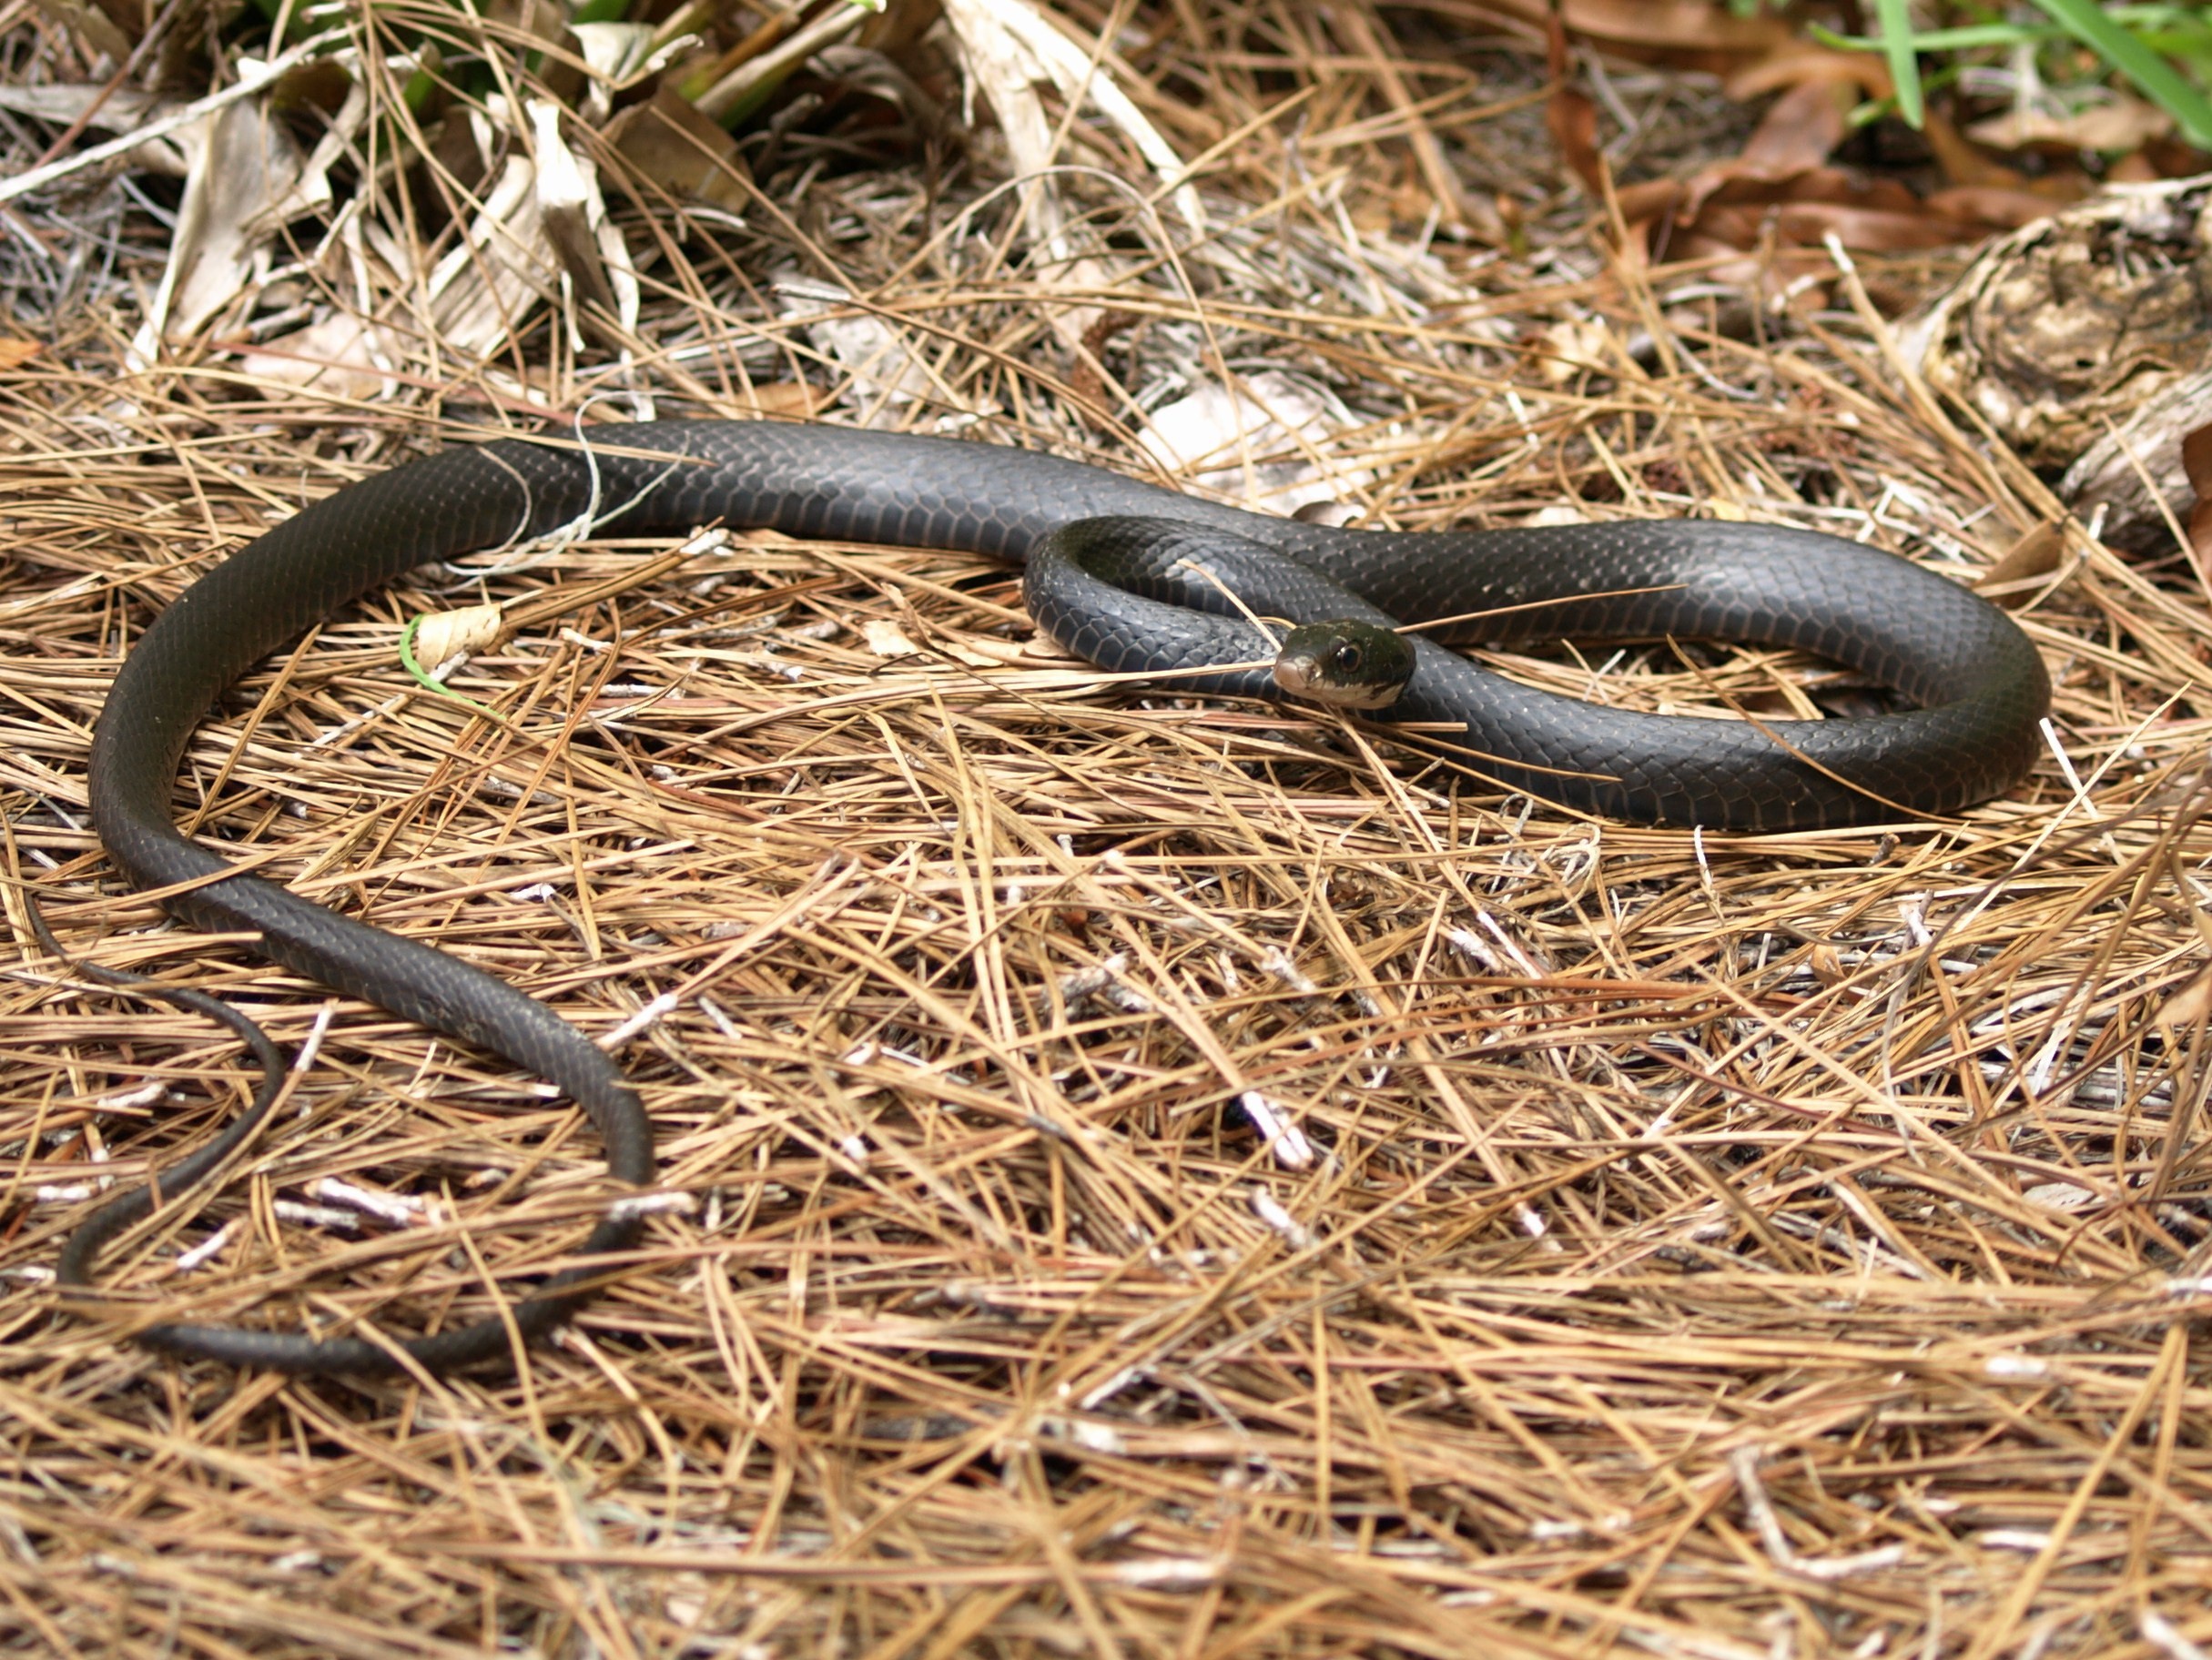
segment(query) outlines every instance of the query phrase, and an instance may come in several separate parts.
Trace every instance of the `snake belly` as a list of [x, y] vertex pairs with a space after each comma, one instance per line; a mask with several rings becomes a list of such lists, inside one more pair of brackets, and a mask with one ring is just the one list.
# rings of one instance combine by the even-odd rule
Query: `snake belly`
[[[135, 886], [176, 888], [162, 903], [193, 927], [259, 934], [260, 955], [341, 992], [510, 1059], [570, 1094], [601, 1132], [616, 1180], [641, 1186], [654, 1178], [651, 1132], [636, 1097], [606, 1054], [537, 1000], [442, 952], [352, 920], [228, 865], [180, 834], [172, 818], [173, 785], [188, 736], [216, 699], [259, 659], [362, 594], [421, 564], [548, 531], [604, 511], [607, 534], [680, 532], [712, 521], [805, 536], [1021, 559], [1052, 531], [1097, 516], [1147, 516], [1275, 548], [1402, 623], [1520, 606], [1454, 631], [1462, 642], [1581, 636], [1718, 638], [1808, 649], [1871, 675], [1923, 706], [1861, 720], [1751, 723], [1636, 714], [1536, 692], [1482, 670], [1424, 637], [1412, 682], [1384, 718], [1443, 725], [1448, 748], [1489, 779], [1576, 808], [1630, 819], [1756, 831], [1837, 826], [1953, 811], [2006, 789], [2031, 764], [2050, 691], [2041, 658], [2010, 618], [1959, 586], [1890, 554], [1817, 533], [1737, 523], [1659, 521], [1406, 535], [1324, 528], [1207, 503], [1077, 462], [978, 442], [766, 422], [669, 421], [594, 429], [587, 450], [510, 440], [449, 450], [360, 481], [299, 512], [195, 582], [148, 627], [118, 672], [95, 734], [88, 792], [100, 840]], [[431, 1372], [503, 1356], [572, 1311], [594, 1283], [579, 1270], [551, 1278], [498, 1319], [397, 1343], [207, 1325], [157, 1325], [142, 1340], [182, 1353], [318, 1373], [391, 1370], [395, 1346]], [[1095, 592], [1052, 582], [1029, 593], [1038, 622], [1065, 645], [1110, 667], [1166, 670], [1223, 659], [1215, 616], [1183, 624], [1112, 587]], [[586, 1257], [621, 1251], [641, 1224], [616, 1207], [580, 1248]], [[1219, 682], [1221, 689], [1268, 693], [1264, 677]]]

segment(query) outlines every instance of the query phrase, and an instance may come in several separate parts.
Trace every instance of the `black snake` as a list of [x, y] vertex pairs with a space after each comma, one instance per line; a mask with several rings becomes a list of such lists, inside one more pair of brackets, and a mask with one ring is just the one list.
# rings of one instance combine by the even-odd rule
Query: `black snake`
[[[1577, 635], [1720, 638], [1804, 648], [1867, 673], [1922, 705], [1909, 712], [1822, 722], [1750, 722], [1641, 715], [1527, 690], [1417, 636], [1412, 681], [1383, 718], [1445, 725], [1435, 740], [1496, 783], [1603, 815], [1750, 831], [1834, 826], [1953, 811], [2006, 789], [2031, 764], [2049, 687], [2040, 658], [2015, 623], [1968, 591], [1892, 555], [1813, 532], [1739, 523], [1641, 521], [1472, 532], [1392, 534], [1324, 528], [1205, 503], [1070, 461], [984, 444], [807, 425], [698, 420], [594, 429], [590, 450], [512, 440], [451, 450], [360, 482], [297, 514], [194, 583], [146, 631], [116, 677], [92, 749], [89, 794], [101, 840], [134, 885], [180, 888], [163, 903], [200, 929], [259, 933], [262, 955], [326, 985], [514, 1061], [571, 1094], [604, 1136], [614, 1178], [641, 1187], [654, 1176], [651, 1130], [635, 1095], [606, 1054], [537, 1000], [441, 951], [352, 920], [248, 875], [183, 836], [172, 820], [172, 787], [188, 736], [217, 697], [263, 656], [370, 590], [421, 564], [555, 529], [603, 507], [609, 534], [680, 531], [715, 521], [816, 537], [1025, 559], [1053, 532], [1103, 515], [1173, 521], [1116, 563], [1128, 528], [1075, 531], [1032, 569], [1028, 598], [1038, 622], [1065, 645], [1110, 668], [1164, 672], [1262, 656], [1266, 640], [1239, 617], [1150, 605], [1111, 583], [1155, 584], [1218, 612], [1234, 609], [1182, 567], [1234, 568], [1243, 537], [1292, 557], [1291, 589], [1318, 577], [1323, 616], [1365, 605], [1402, 623], [1490, 612], [1452, 631], [1462, 641]], [[396, 1364], [386, 1344], [218, 1326], [166, 1324], [141, 1332], [144, 1341], [186, 1354], [308, 1372], [370, 1372]], [[404, 1350], [432, 1372], [502, 1355], [564, 1316], [593, 1289], [586, 1270], [550, 1278], [500, 1319], [405, 1341]], [[105, 1241], [151, 1207], [143, 1190], [104, 1205], [65, 1249], [61, 1279], [82, 1284]], [[616, 1207], [580, 1248], [589, 1257], [634, 1243], [639, 1220]], [[1273, 694], [1264, 669], [1176, 681], [1194, 690]], [[170, 1198], [208, 1161], [204, 1151], [164, 1183]], [[1294, 610], [1306, 595], [1270, 593], [1267, 606]]]

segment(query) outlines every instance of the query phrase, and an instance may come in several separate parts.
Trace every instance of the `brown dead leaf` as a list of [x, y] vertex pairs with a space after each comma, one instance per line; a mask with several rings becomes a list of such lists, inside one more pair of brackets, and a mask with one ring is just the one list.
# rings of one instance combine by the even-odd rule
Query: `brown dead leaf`
[[1989, 157], [1983, 149], [1967, 139], [1942, 109], [1930, 108], [1924, 115], [1923, 132], [1944, 177], [1953, 185], [2021, 187], [2025, 182], [2025, 175]]
[[2212, 967], [2207, 967], [2168, 998], [2154, 1017], [2156, 1025], [2169, 1034], [2194, 1027], [2203, 1023], [2212, 1010]]
[[1793, 202], [1781, 205], [1777, 213], [1778, 228], [1785, 239], [1810, 247], [1821, 243], [1832, 233], [1849, 248], [1874, 252], [1897, 251], [1950, 246], [1976, 238], [1982, 229], [1923, 208], [1909, 211], [1872, 209], [1830, 202]]
[[1596, 140], [1597, 111], [1591, 100], [1568, 82], [1558, 82], [1547, 105], [1547, 125], [1561, 159], [1592, 197], [1602, 200], [1605, 191], [1605, 161]]
[[2050, 216], [2065, 205], [2065, 199], [2029, 190], [1989, 186], [1952, 187], [1933, 193], [1923, 204], [1929, 211], [1960, 223], [1994, 230], [2013, 229]]
[[1143, 320], [1138, 312], [1119, 309], [1101, 311], [1083, 334], [1070, 377], [1070, 388], [1079, 400], [1079, 410], [1101, 429], [1111, 425], [1113, 409], [1127, 399], [1127, 392], [1116, 382], [1112, 382], [1104, 366], [1104, 353], [1112, 338]]
[[1798, 84], [1774, 101], [1746, 144], [1737, 167], [1762, 177], [1792, 175], [1821, 165], [1843, 137], [1853, 89], [1848, 83], [1813, 78]]
[[1758, 279], [1772, 293], [1787, 288], [1807, 271], [1788, 254], [1792, 247], [1817, 250], [1831, 234], [1852, 249], [1873, 252], [1930, 248], [1971, 241], [1994, 229], [2011, 229], [2053, 212], [2057, 201], [2024, 188], [2024, 177], [1996, 166], [1977, 164], [1974, 147], [1953, 132], [1936, 147], [1952, 155], [1952, 173], [1968, 172], [1983, 183], [1947, 189], [1923, 200], [1893, 177], [1865, 179], [1827, 163], [1828, 153], [1841, 141], [1856, 87], [1847, 80], [1817, 75], [1795, 81], [1773, 104], [1740, 156], [1708, 166], [1689, 181], [1653, 181], [1620, 192], [1621, 217], [1631, 229], [1634, 258], [1724, 259], [1731, 252], [1747, 256], [1745, 263], [1714, 270], [1716, 280]]
[[1597, 143], [1597, 114], [1594, 103], [1571, 81], [1572, 60], [1563, 19], [1556, 9], [1547, 21], [1547, 60], [1553, 87], [1547, 107], [1547, 125], [1561, 159], [1595, 199], [1602, 199], [1607, 188], [1606, 164]]
[[1926, 112], [1923, 131], [1938, 164], [1951, 186], [1961, 188], [1996, 190], [2039, 197], [2052, 203], [2070, 202], [2089, 194], [2094, 185], [2078, 167], [2060, 167], [2032, 176], [2000, 162], [1986, 150], [1962, 134], [1944, 111], [1932, 108]]
[[[2004, 589], [2046, 576], [2056, 569], [2063, 555], [2065, 542], [2063, 531], [2055, 522], [2046, 522], [2034, 526], [2019, 538], [1974, 585], [1982, 590]], [[2024, 592], [2014, 592], [2000, 596], [2000, 602], [2018, 604], [2030, 596]]]
[[[1597, 44], [1611, 54], [1636, 61], [1727, 75], [1790, 44], [1793, 25], [1767, 12], [1743, 17], [1714, 0], [1564, 0], [1558, 11], [1568, 35]], [[1474, 17], [1486, 15], [1537, 31], [1547, 30], [1553, 15], [1552, 0], [1469, 0], [1458, 9]]]
[[620, 111], [607, 128], [606, 138], [639, 177], [678, 196], [692, 196], [734, 211], [745, 207], [747, 196], [741, 182], [745, 166], [733, 136], [680, 96], [672, 86], [663, 85], [650, 101]]
[[764, 416], [810, 419], [830, 400], [817, 390], [806, 382], [786, 381], [754, 385], [741, 407], [749, 407]]
[[0, 372], [19, 367], [38, 353], [41, 348], [37, 341], [8, 337], [0, 337]]
[[1662, 177], [1620, 186], [1617, 192], [1617, 199], [1624, 218], [1630, 224], [1672, 215], [1687, 193], [1687, 180]]
[[1982, 157], [1974, 147], [1945, 127], [1938, 146], [1951, 177], [1974, 190], [1924, 202], [1896, 179], [1863, 180], [1828, 163], [1859, 96], [1888, 92], [1887, 70], [1872, 58], [1815, 47], [1715, 5], [1574, 3], [1546, 10], [1519, 0], [1478, 0], [1472, 9], [1491, 9], [1542, 24], [1554, 85], [1547, 122], [1562, 161], [1594, 195], [1607, 183], [1594, 105], [1568, 81], [1569, 35], [1587, 35], [1618, 47], [1633, 42], [1673, 61], [1696, 31], [1707, 54], [1720, 42], [1738, 53], [1727, 84], [1730, 96], [1750, 96], [1781, 89], [1740, 155], [1705, 167], [1689, 178], [1647, 181], [1619, 189], [1616, 198], [1630, 261], [1746, 255], [1742, 269], [1723, 279], [1750, 278], [1779, 293], [1803, 274], [1790, 247], [1817, 248], [1831, 234], [1850, 248], [1874, 252], [1942, 247], [1973, 239], [1991, 228], [2012, 228], [2050, 211], [2047, 201], [2027, 193], [2024, 176]]
[[2064, 150], [2131, 152], [2174, 131], [2174, 117], [2145, 101], [2123, 96], [2064, 115], [2055, 115], [2036, 108], [2014, 109], [1976, 123], [1965, 130], [1967, 137], [2004, 152], [2045, 147]]
[[1892, 95], [1892, 83], [1883, 60], [1870, 54], [1838, 52], [1809, 41], [1790, 40], [1730, 76], [1722, 87], [1728, 96], [1742, 103], [1778, 90], [1816, 81], [1852, 85], [1866, 98], [1883, 98]]
[[1739, 157], [1712, 164], [1700, 170], [1690, 185], [1680, 214], [1693, 220], [1707, 199], [1738, 180], [1783, 185], [1821, 166], [1842, 137], [1852, 92], [1849, 86], [1833, 81], [1810, 80], [1797, 85], [1774, 101]]
[[2185, 473], [2192, 488], [2201, 499], [2212, 495], [2212, 422], [2186, 432], [2180, 443]]
[[2188, 542], [2200, 565], [2212, 569], [2212, 423], [2198, 426], [2184, 435], [2180, 446], [2183, 467], [2195, 498], [2187, 524]]

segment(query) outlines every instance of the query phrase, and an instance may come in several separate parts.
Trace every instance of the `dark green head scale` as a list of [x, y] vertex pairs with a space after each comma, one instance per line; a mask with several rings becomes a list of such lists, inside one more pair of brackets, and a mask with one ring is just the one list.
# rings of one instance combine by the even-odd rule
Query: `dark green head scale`
[[1415, 656], [1405, 638], [1389, 629], [1361, 621], [1341, 620], [1303, 625], [1288, 633], [1272, 669], [1276, 684], [1292, 695], [1340, 707], [1362, 710], [1384, 709], [1396, 701], [1413, 673]]

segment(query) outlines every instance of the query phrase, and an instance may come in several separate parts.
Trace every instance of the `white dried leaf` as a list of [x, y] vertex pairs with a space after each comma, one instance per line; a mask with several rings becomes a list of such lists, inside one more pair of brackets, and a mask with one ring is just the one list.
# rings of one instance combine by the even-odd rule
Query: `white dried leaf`
[[269, 208], [291, 196], [305, 159], [289, 130], [258, 98], [236, 101], [198, 124], [194, 154], [162, 283], [148, 319], [147, 334], [171, 340], [190, 339], [267, 268]]
[[1126, 135], [1167, 188], [1192, 236], [1203, 237], [1207, 221], [1194, 188], [1183, 181], [1184, 163], [1174, 148], [1124, 93], [1093, 43], [1080, 43], [1028, 0], [945, 0], [944, 11], [960, 48], [963, 61], [998, 113], [1019, 172], [1034, 173], [1052, 164], [1051, 128], [1034, 90], [1036, 83], [1051, 83], [1063, 96], [1087, 98], [1107, 121]]
[[[1112, 280], [1098, 258], [1084, 258], [1065, 233], [1068, 217], [1049, 169], [1061, 158], [1055, 152], [1056, 124], [1048, 115], [1037, 87], [1049, 84], [1071, 101], [1086, 98], [1130, 138], [1166, 187], [1194, 239], [1205, 237], [1205, 217], [1195, 189], [1183, 180], [1183, 160], [1115, 83], [1107, 63], [1092, 46], [1080, 44], [1027, 0], [944, 0], [943, 7], [966, 76], [968, 125], [973, 127], [973, 96], [979, 90], [999, 120], [1016, 177], [1025, 180], [1020, 199], [1033, 237], [1061, 267], [1060, 278], [1070, 288], [1105, 288]], [[1050, 319], [1056, 334], [1070, 349], [1077, 348], [1100, 314], [1097, 307], [1056, 308]]]
[[696, 40], [691, 36], [681, 36], [654, 50], [653, 41], [657, 30], [651, 25], [620, 22], [587, 22], [570, 25], [570, 33], [576, 38], [591, 76], [617, 92], [655, 72]]
[[854, 298], [836, 285], [793, 276], [778, 278], [776, 287], [785, 317], [806, 320], [809, 340], [845, 369], [850, 402], [871, 417], [888, 418], [889, 409], [931, 397], [937, 387], [924, 362], [900, 332], [880, 316], [849, 309]]
[[455, 655], [484, 650], [497, 642], [502, 629], [502, 607], [492, 602], [426, 614], [419, 624], [413, 646], [417, 661], [429, 668], [441, 664]]
[[1542, 350], [1536, 364], [1542, 378], [1554, 386], [1562, 385], [1587, 371], [1607, 372], [1615, 368], [1611, 334], [1603, 321], [1594, 319], [1560, 320], [1541, 330], [1537, 338]]
[[2081, 1210], [2099, 1201], [2095, 1192], [2071, 1182], [2055, 1181], [2033, 1185], [2023, 1191], [2022, 1197], [2029, 1202], [2046, 1209], [2068, 1211]]
[[498, 350], [533, 300], [557, 292], [557, 277], [535, 190], [536, 170], [529, 160], [518, 156], [508, 158], [469, 230], [463, 245], [452, 248], [439, 263], [429, 278], [431, 317], [439, 338], [450, 351], [464, 357], [486, 358]]
[[1139, 438], [1142, 445], [1163, 468], [1202, 488], [1222, 493], [1260, 511], [1287, 514], [1310, 502], [1337, 501], [1358, 493], [1373, 482], [1373, 472], [1359, 467], [1326, 467], [1330, 441], [1341, 424], [1334, 411], [1313, 391], [1273, 371], [1262, 371], [1233, 389], [1213, 383], [1155, 412]]
[[[610, 315], [617, 314], [618, 305], [601, 251], [600, 228], [606, 218], [594, 167], [575, 156], [560, 135], [561, 106], [542, 98], [527, 104], [535, 149], [537, 207], [546, 241], [558, 260], [578, 303], [595, 303]], [[580, 350], [583, 345], [571, 308], [569, 320], [572, 344]]]
[[863, 639], [868, 649], [878, 656], [891, 657], [915, 654], [919, 650], [897, 622], [887, 618], [870, 618], [862, 622]]
[[399, 383], [387, 373], [401, 359], [401, 343], [390, 331], [349, 313], [334, 312], [303, 328], [263, 342], [259, 349], [243, 354], [238, 364], [243, 373], [253, 380], [317, 390], [338, 399], [362, 400], [392, 394]]
[[[90, 129], [124, 134], [160, 119], [181, 106], [175, 102], [138, 89], [118, 88], [101, 102], [102, 86], [82, 83], [20, 86], [0, 85], [0, 108], [66, 127], [83, 118]], [[134, 167], [166, 177], [183, 177], [189, 173], [194, 136], [179, 131], [150, 139], [140, 145], [129, 158]]]
[[357, 79], [350, 86], [345, 99], [299, 169], [292, 189], [270, 205], [255, 223], [255, 229], [272, 236], [288, 220], [328, 209], [333, 198], [328, 172], [342, 158], [366, 124], [371, 105], [367, 87]]
[[2128, 152], [2173, 132], [2174, 117], [2148, 102], [2117, 95], [2109, 101], [2059, 114], [2031, 106], [2009, 110], [1967, 127], [1966, 137], [1999, 150], [2015, 150], [2040, 144], [2105, 152]]

